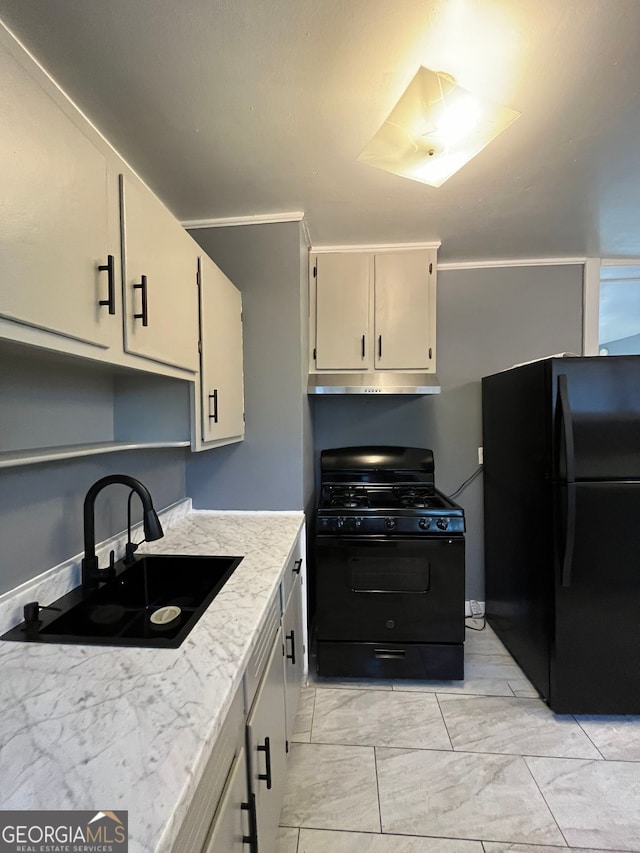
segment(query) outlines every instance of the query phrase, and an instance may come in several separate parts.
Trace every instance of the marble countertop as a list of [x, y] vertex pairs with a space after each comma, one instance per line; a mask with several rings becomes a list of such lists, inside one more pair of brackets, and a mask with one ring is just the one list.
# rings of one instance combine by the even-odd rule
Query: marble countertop
[[[171, 848], [250, 655], [270, 603], [277, 594], [281, 575], [304, 520], [303, 513], [192, 513], [172, 521], [163, 539], [146, 546], [147, 552], [244, 556], [241, 563], [179, 649], [129, 648], [0, 642], [0, 809], [49, 809], [128, 810], [130, 853], [167, 853]], [[50, 602], [54, 597], [41, 595], [40, 600]]]

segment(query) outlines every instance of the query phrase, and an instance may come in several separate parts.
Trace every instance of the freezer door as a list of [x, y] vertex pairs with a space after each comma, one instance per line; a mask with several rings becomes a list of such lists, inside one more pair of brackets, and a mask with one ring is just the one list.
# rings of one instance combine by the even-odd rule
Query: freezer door
[[640, 356], [611, 356], [599, 357], [550, 359], [551, 390], [555, 423], [553, 432], [554, 456], [552, 475], [555, 480], [640, 480]]
[[554, 496], [557, 516], [555, 610], [550, 665], [550, 686], [549, 705], [555, 712], [582, 714], [640, 714], [640, 483], [617, 483], [595, 482], [558, 487]]

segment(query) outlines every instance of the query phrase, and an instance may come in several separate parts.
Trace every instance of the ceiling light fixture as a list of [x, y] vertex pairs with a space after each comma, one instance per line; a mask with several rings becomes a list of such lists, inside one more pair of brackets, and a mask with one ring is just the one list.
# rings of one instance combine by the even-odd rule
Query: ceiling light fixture
[[519, 112], [474, 95], [456, 84], [454, 78], [447, 74], [421, 67], [381, 127], [360, 155], [358, 160], [373, 166], [438, 188], [520, 116]]

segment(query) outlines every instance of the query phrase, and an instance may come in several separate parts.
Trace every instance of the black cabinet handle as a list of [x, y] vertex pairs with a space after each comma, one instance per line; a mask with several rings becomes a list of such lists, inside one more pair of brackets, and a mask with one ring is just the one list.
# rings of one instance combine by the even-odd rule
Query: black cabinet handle
[[251, 793], [248, 803], [241, 803], [241, 809], [249, 812], [249, 834], [242, 837], [242, 844], [248, 844], [250, 848], [250, 853], [258, 853], [257, 815], [256, 812], [256, 801], [255, 794]]
[[365, 336], [363, 333], [361, 340], [361, 356], [364, 360], [366, 351], [365, 346]]
[[147, 288], [147, 275], [141, 275], [141, 283], [133, 285], [134, 290], [139, 289], [141, 290], [141, 313], [134, 313], [134, 319], [141, 319], [143, 327], [148, 327], [148, 311]]
[[271, 767], [270, 739], [267, 735], [263, 746], [257, 746], [257, 751], [265, 753], [266, 772], [263, 774], [258, 774], [258, 779], [266, 782], [266, 786], [267, 790], [270, 790], [272, 786]]
[[[213, 419], [215, 423], [218, 423], [218, 394], [217, 389], [214, 389], [213, 394], [209, 394], [209, 401], [213, 400], [214, 409], [213, 414], [209, 413], [209, 419]], [[211, 406], [208, 408], [211, 409]]]
[[382, 335], [379, 335], [378, 340], [378, 358], [381, 359], [382, 357]]
[[108, 298], [105, 300], [100, 300], [98, 304], [101, 306], [108, 306], [108, 314], [113, 315], [116, 313], [115, 308], [115, 259], [113, 255], [108, 255], [107, 264], [97, 266], [99, 271], [106, 271], [108, 275]]
[[290, 640], [291, 644], [291, 654], [286, 654], [286, 659], [291, 660], [293, 666], [295, 666], [295, 633], [293, 629], [290, 634], [285, 635], [285, 642]]
[[295, 561], [294, 566], [292, 570], [292, 573], [296, 574], [300, 574], [302, 563], [302, 558], [299, 558], [299, 559]]

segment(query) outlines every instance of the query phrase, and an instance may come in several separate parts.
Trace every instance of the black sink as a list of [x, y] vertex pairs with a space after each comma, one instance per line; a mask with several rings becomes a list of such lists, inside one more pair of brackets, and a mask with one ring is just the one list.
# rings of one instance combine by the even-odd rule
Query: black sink
[[43, 610], [37, 623], [22, 623], [3, 635], [0, 639], [35, 642], [177, 648], [183, 641], [241, 561], [242, 557], [202, 556], [142, 555], [115, 564], [116, 577], [92, 590], [78, 587]]

